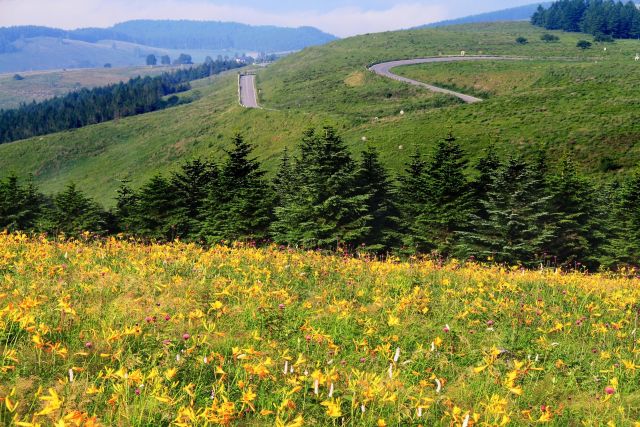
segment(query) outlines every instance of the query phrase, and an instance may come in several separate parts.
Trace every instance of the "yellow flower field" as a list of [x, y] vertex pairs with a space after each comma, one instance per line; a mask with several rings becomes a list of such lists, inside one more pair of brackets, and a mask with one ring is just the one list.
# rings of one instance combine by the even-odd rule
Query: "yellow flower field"
[[115, 426], [210, 425], [343, 426], [524, 425], [640, 425], [640, 342], [637, 333], [640, 304], [640, 279], [452, 264], [443, 266], [427, 261], [377, 261], [272, 248], [216, 247], [209, 250], [181, 243], [149, 246], [120, 240], [55, 242], [16, 234], [0, 234], [0, 423], [4, 425]]

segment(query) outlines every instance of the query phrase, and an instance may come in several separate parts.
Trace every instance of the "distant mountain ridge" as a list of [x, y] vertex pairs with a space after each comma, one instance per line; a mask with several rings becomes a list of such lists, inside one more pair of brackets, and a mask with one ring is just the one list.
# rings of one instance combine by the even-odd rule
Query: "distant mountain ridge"
[[107, 65], [115, 67], [143, 66], [148, 55], [176, 57], [182, 53], [190, 54], [195, 62], [203, 62], [206, 57], [230, 56], [263, 52], [267, 53], [290, 52], [336, 40], [335, 36], [311, 27], [290, 28], [271, 26], [253, 26], [231, 22], [151, 20], [138, 20], [120, 23], [108, 28], [85, 28], [69, 30], [37, 26], [0, 27], [0, 73], [58, 69], [95, 68]]
[[477, 23], [511, 21], [521, 21], [530, 19], [540, 5], [547, 7], [553, 3], [551, 2], [541, 2], [528, 5], [491, 12], [454, 19], [436, 22], [417, 27], [415, 29], [428, 28], [433, 28], [454, 25]]
[[323, 44], [338, 38], [313, 27], [303, 27], [293, 28], [270, 26], [253, 26], [230, 22], [193, 21], [183, 20], [135, 20], [118, 24], [107, 30], [122, 34], [132, 42], [157, 47], [177, 49], [185, 48], [198, 49], [240, 49], [269, 52], [275, 52], [299, 50], [309, 46]]
[[0, 27], [0, 53], [16, 52], [15, 41], [39, 37], [61, 38], [93, 43], [103, 40], [110, 40], [134, 43], [158, 48], [177, 49], [233, 49], [270, 52], [298, 50], [309, 46], [322, 44], [335, 40], [336, 37], [312, 27], [289, 28], [272, 26], [253, 26], [232, 22], [173, 20], [137, 20], [120, 23], [108, 28], [84, 28], [73, 30], [66, 30], [36, 26]]

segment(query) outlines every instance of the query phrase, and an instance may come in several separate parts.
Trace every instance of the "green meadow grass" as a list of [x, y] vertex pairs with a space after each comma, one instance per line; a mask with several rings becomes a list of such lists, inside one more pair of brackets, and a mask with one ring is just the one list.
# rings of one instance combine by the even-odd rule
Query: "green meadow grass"
[[148, 245], [114, 239], [96, 241], [52, 240], [0, 233], [0, 299], [4, 307], [0, 312], [0, 425], [24, 425], [187, 426], [192, 425], [275, 426], [460, 426], [466, 423], [470, 426], [635, 426], [640, 419], [640, 369], [637, 338], [639, 279], [601, 273], [591, 275], [454, 263], [442, 265], [431, 261], [377, 261], [362, 257], [325, 256], [318, 252], [282, 251], [277, 248], [213, 247], [208, 250], [184, 243]]
[[[200, 82], [187, 95], [196, 101], [176, 108], [0, 146], [0, 177], [14, 171], [22, 176], [32, 173], [45, 192], [58, 191], [71, 180], [106, 205], [111, 205], [120, 179], [128, 178], [137, 186], [156, 173], [167, 173], [194, 156], [222, 157], [232, 135], [239, 131], [256, 146], [256, 155], [272, 173], [284, 146], [294, 147], [306, 127], [326, 125], [335, 126], [356, 154], [365, 146], [362, 137], [380, 149], [383, 161], [398, 173], [416, 148], [428, 154], [436, 141], [453, 130], [473, 162], [491, 141], [505, 154], [547, 145], [553, 159], [565, 154], [574, 157], [590, 175], [607, 178], [627, 171], [637, 164], [640, 154], [636, 141], [640, 135], [638, 100], [640, 96], [640, 64], [634, 61], [640, 41], [628, 40], [599, 45], [584, 51], [574, 45], [587, 35], [555, 32], [561, 39], [559, 43], [544, 43], [539, 38], [545, 31], [525, 23], [498, 23], [365, 35], [303, 50], [258, 72], [259, 98], [264, 110], [245, 110], [238, 105], [235, 73]], [[481, 104], [463, 105], [458, 100], [377, 76], [366, 69], [372, 63], [396, 59], [459, 54], [463, 50], [469, 54], [506, 55], [533, 58], [520, 61], [422, 65], [396, 70], [418, 79], [470, 92], [487, 99]], [[514, 41], [519, 35], [530, 39], [524, 47]]]
[[17, 73], [25, 80], [14, 80], [15, 73], [0, 74], [0, 109], [16, 108], [22, 103], [39, 102], [57, 96], [61, 96], [75, 90], [107, 85], [129, 80], [129, 78], [159, 75], [171, 69], [166, 67], [145, 67], [138, 67], [88, 69], [24, 72]]

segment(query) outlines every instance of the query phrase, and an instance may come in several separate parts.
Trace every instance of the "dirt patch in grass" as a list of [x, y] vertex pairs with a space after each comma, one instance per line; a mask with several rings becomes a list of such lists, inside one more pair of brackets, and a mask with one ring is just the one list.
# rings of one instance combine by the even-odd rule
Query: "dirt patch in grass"
[[351, 74], [344, 80], [344, 82], [347, 86], [352, 87], [360, 87], [364, 85], [365, 80], [365, 76], [364, 72], [359, 71]]

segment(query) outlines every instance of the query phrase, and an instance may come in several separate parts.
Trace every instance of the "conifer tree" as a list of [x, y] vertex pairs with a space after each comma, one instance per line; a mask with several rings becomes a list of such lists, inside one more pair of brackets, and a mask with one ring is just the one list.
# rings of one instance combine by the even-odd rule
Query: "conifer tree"
[[209, 242], [218, 242], [224, 240], [258, 240], [267, 238], [267, 230], [272, 217], [273, 201], [273, 193], [264, 177], [265, 173], [256, 159], [250, 157], [254, 148], [239, 135], [236, 135], [233, 141], [234, 147], [227, 152], [228, 158], [222, 167], [217, 184], [211, 190], [206, 203], [206, 218], [203, 233]]
[[289, 197], [296, 193], [295, 175], [294, 166], [287, 147], [285, 147], [280, 161], [280, 165], [272, 183], [275, 193], [275, 197], [274, 206], [281, 206], [286, 202]]
[[289, 195], [275, 211], [276, 219], [271, 227], [272, 235], [277, 242], [311, 248], [333, 248], [354, 245], [361, 241], [369, 231], [368, 221], [372, 219], [368, 216], [366, 202], [369, 196], [360, 192], [355, 183], [355, 163], [342, 140], [331, 127], [325, 127], [320, 134], [312, 130], [306, 131], [300, 146], [300, 156], [294, 166], [296, 193]]
[[610, 254], [613, 258], [609, 264], [621, 264], [633, 266], [640, 266], [640, 171], [636, 171], [628, 178], [622, 184], [615, 201], [615, 209], [613, 213], [614, 222], [618, 232], [616, 234], [613, 240]]
[[4, 180], [0, 181], [0, 230], [16, 231], [20, 230], [25, 231], [34, 229], [42, 209], [43, 199], [31, 181], [25, 185], [21, 185], [16, 175], [11, 175]]
[[299, 160], [290, 158], [287, 147], [284, 149], [279, 168], [273, 181], [273, 185], [275, 192], [274, 215], [274, 220], [270, 226], [270, 234], [276, 242], [297, 245], [301, 243], [303, 233], [302, 224], [304, 224], [309, 214], [306, 210], [307, 206], [307, 194], [301, 191], [301, 187], [303, 180], [301, 176], [302, 168]]
[[138, 225], [136, 221], [139, 210], [139, 199], [137, 194], [130, 187], [128, 179], [123, 179], [117, 191], [116, 201], [116, 205], [114, 213], [118, 231], [129, 235], [133, 235], [139, 233]]
[[171, 191], [171, 186], [167, 179], [160, 175], [156, 175], [143, 185], [137, 193], [137, 202], [133, 220], [137, 228], [137, 234], [144, 238], [161, 241], [169, 241], [173, 240], [177, 237], [176, 228], [173, 218], [174, 206], [174, 196]]
[[467, 164], [461, 148], [454, 137], [450, 134], [447, 138], [439, 142], [435, 153], [427, 169], [427, 182], [429, 186], [429, 196], [423, 210], [418, 218], [418, 222], [428, 240], [432, 242], [434, 250], [443, 255], [450, 255], [456, 242], [457, 233], [467, 227], [467, 222], [472, 209], [472, 196], [470, 186], [464, 174]]
[[78, 237], [84, 232], [89, 232], [98, 234], [102, 234], [106, 232], [105, 212], [92, 200], [89, 198], [71, 182], [62, 192], [54, 196], [51, 206], [46, 210], [41, 226], [44, 230], [55, 235], [62, 233], [68, 236]]
[[579, 175], [574, 164], [570, 159], [565, 157], [561, 163], [559, 171], [550, 177], [548, 186], [550, 191], [549, 209], [552, 215], [553, 231], [554, 235], [546, 247], [549, 255], [554, 257], [554, 262], [561, 266], [568, 267], [575, 267], [577, 261], [592, 269], [598, 266], [597, 258], [599, 246], [603, 243], [604, 237], [600, 228], [600, 217], [597, 207], [594, 187], [583, 177]]
[[637, 13], [637, 10], [633, 10], [635, 7], [635, 3], [632, 4], [626, 3], [630, 7], [628, 8], [634, 11], [628, 14], [632, 15], [629, 26], [629, 37], [634, 39], [640, 37], [640, 13]]
[[286, 149], [282, 157], [279, 169], [274, 180], [274, 188], [276, 192], [276, 201], [274, 211], [274, 220], [270, 226], [270, 234], [276, 243], [295, 245], [303, 245], [303, 237], [311, 215], [308, 209], [311, 202], [311, 195], [302, 189], [304, 180], [301, 174], [303, 170], [300, 159], [296, 159], [292, 164]]
[[424, 252], [431, 248], [431, 243], [422, 234], [417, 221], [421, 214], [423, 209], [429, 199], [429, 184], [426, 176], [427, 164], [418, 150], [410, 157], [410, 161], [405, 165], [405, 172], [399, 179], [399, 190], [400, 228], [402, 235], [403, 244], [409, 251]]
[[478, 162], [475, 168], [479, 174], [471, 184], [473, 193], [473, 215], [478, 218], [486, 220], [488, 218], [488, 214], [481, 201], [486, 199], [487, 194], [493, 183], [502, 165], [493, 145], [490, 145], [485, 151], [484, 155]]
[[530, 264], [537, 259], [552, 236], [552, 232], [547, 223], [549, 217], [548, 206], [549, 197], [544, 194], [532, 168], [522, 159], [512, 157], [497, 174], [485, 198], [482, 202], [488, 215], [487, 219], [475, 218], [470, 231], [460, 232], [468, 255], [484, 260], [494, 260], [501, 263], [517, 263]]
[[204, 205], [210, 192], [217, 184], [219, 172], [215, 163], [196, 159], [182, 165], [180, 170], [172, 175], [170, 182], [171, 188], [174, 195], [174, 203], [172, 215], [172, 221], [176, 226], [177, 236], [183, 239], [197, 239], [200, 235], [205, 213]]
[[397, 230], [398, 226], [399, 214], [395, 201], [395, 193], [389, 175], [380, 161], [378, 152], [370, 145], [362, 154], [362, 158], [355, 175], [355, 184], [361, 194], [369, 195], [366, 201], [366, 217], [370, 218], [367, 225], [369, 231], [360, 241], [365, 250], [376, 252], [388, 251], [399, 243], [400, 234]]
[[471, 188], [464, 174], [467, 163], [460, 147], [454, 136], [450, 135], [439, 143], [434, 154], [428, 163], [424, 163], [418, 155], [414, 156], [408, 167], [406, 176], [401, 179], [402, 203], [403, 214], [408, 235], [408, 243], [420, 252], [434, 252], [447, 256], [451, 254], [455, 246], [458, 232], [464, 230], [473, 207]]
[[531, 18], [532, 24], [544, 27], [548, 29], [561, 29], [565, 31], [577, 32], [579, 31], [591, 34], [602, 40], [607, 40], [605, 36], [619, 38], [635, 37], [640, 12], [633, 1], [628, 1], [625, 5], [622, 1], [604, 0], [561, 0], [555, 2], [546, 9], [541, 5]]
[[533, 14], [530, 21], [532, 25], [539, 26], [544, 26], [546, 18], [545, 19], [545, 14], [546, 10], [545, 9], [542, 5], [538, 5], [536, 12]]

